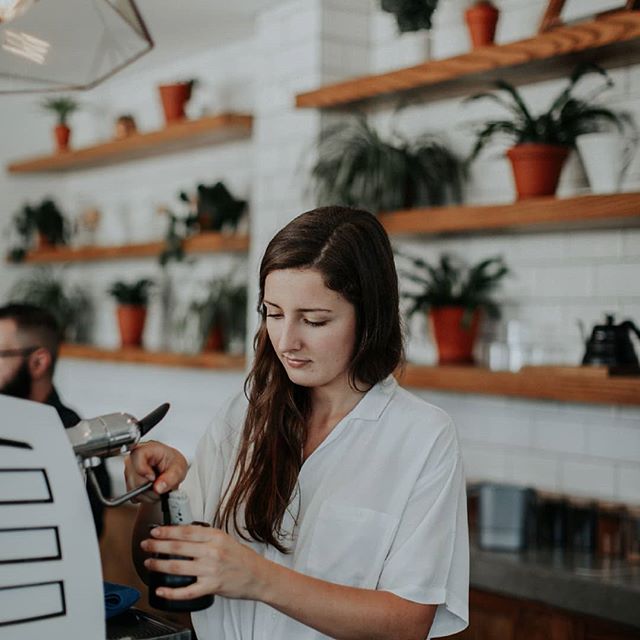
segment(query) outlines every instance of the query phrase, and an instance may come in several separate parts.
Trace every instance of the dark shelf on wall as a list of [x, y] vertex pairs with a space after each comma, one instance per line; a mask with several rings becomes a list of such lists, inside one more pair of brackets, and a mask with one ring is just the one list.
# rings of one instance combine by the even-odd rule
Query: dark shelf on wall
[[[159, 256], [165, 246], [163, 242], [152, 242], [126, 245], [110, 246], [91, 246], [75, 248], [63, 247], [57, 247], [29, 252], [26, 256], [24, 262], [31, 263], [76, 262], [114, 260]], [[244, 234], [225, 234], [214, 232], [204, 232], [186, 239], [184, 246], [185, 252], [189, 254], [204, 253], [247, 252], [249, 247], [249, 236]]]
[[63, 344], [60, 351], [60, 357], [65, 358], [83, 359], [92, 361], [146, 364], [159, 366], [210, 369], [238, 372], [244, 371], [246, 359], [244, 355], [235, 355], [217, 352], [205, 352], [197, 354], [187, 354], [147, 351], [141, 348], [130, 347], [112, 350], [95, 347], [90, 345], [70, 344]]
[[380, 219], [390, 235], [421, 235], [491, 233], [500, 231], [521, 233], [552, 230], [557, 231], [583, 229], [613, 229], [629, 227], [640, 227], [640, 193], [633, 192], [607, 195], [586, 195], [567, 198], [546, 197], [523, 200], [510, 204], [482, 205], [466, 205], [446, 207], [412, 209], [381, 214]]
[[22, 174], [75, 171], [110, 165], [173, 153], [180, 151], [247, 138], [251, 135], [253, 118], [249, 114], [225, 113], [205, 117], [195, 120], [185, 120], [169, 125], [162, 129], [146, 133], [136, 133], [125, 138], [113, 140], [82, 148], [23, 160], [9, 164], [7, 168], [8, 172], [14, 174]]
[[420, 97], [426, 100], [467, 94], [498, 78], [503, 78], [517, 84], [534, 82], [559, 77], [569, 72], [578, 60], [593, 59], [606, 66], [628, 65], [640, 60], [640, 11], [625, 11], [603, 16], [595, 20], [558, 28], [524, 40], [498, 45], [481, 47], [467, 53], [450, 58], [430, 61], [414, 66], [380, 74], [361, 77], [322, 87], [296, 96], [296, 106], [302, 108], [324, 108], [343, 107], [377, 99], [429, 89], [428, 93], [422, 92]]
[[494, 371], [474, 366], [422, 366], [408, 364], [400, 377], [401, 385], [411, 388], [489, 395], [509, 396], [522, 398], [552, 400], [564, 402], [629, 405], [640, 406], [640, 376], [610, 376], [606, 368], [558, 366], [525, 367], [518, 372]]

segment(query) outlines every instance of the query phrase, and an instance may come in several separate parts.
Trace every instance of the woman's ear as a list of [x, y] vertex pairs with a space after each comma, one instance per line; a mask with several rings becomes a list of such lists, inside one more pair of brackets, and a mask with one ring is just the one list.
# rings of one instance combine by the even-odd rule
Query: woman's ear
[[48, 349], [40, 347], [29, 356], [29, 368], [31, 376], [33, 380], [40, 380], [51, 376], [52, 356]]

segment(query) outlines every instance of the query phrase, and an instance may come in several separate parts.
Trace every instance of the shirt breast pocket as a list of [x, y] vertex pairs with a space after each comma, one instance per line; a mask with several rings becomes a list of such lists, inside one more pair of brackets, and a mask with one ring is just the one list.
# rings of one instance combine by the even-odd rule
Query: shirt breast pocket
[[322, 505], [318, 514], [311, 540], [307, 562], [307, 573], [315, 577], [332, 582], [356, 587], [372, 589], [376, 587], [381, 571], [399, 522], [397, 518], [389, 514], [369, 509], [325, 501]]

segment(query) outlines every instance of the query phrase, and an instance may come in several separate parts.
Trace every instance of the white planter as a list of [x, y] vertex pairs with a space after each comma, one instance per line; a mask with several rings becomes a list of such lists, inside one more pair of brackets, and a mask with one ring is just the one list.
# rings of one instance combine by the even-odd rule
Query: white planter
[[600, 194], [619, 192], [624, 174], [634, 154], [637, 144], [636, 140], [626, 138], [618, 133], [591, 133], [578, 136], [576, 143], [589, 183], [592, 192]]

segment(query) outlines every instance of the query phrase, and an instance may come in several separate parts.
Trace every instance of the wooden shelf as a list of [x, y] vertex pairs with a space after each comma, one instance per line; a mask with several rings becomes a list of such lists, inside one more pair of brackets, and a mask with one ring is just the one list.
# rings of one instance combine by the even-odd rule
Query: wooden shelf
[[115, 350], [108, 350], [88, 345], [70, 344], [63, 344], [60, 351], [60, 357], [67, 358], [87, 359], [95, 361], [146, 364], [162, 366], [224, 370], [243, 372], [245, 365], [245, 356], [214, 352], [195, 354], [186, 354], [163, 352], [153, 352], [131, 347]]
[[570, 26], [564, 26], [528, 39], [501, 45], [480, 47], [468, 53], [445, 59], [429, 61], [412, 67], [375, 75], [362, 77], [322, 87], [296, 96], [296, 106], [304, 108], [313, 107], [326, 108], [343, 106], [392, 94], [429, 88], [426, 100], [469, 93], [499, 77], [516, 83], [531, 82], [557, 77], [573, 67], [578, 59], [595, 59], [608, 66], [628, 65], [640, 59], [640, 11], [624, 11]]
[[[488, 205], [472, 205], [405, 210], [381, 214], [380, 219], [389, 234], [398, 236], [411, 235], [466, 234], [503, 231], [532, 232], [551, 230], [588, 229], [606, 229], [640, 227], [640, 193], [621, 193], [609, 195], [587, 195], [561, 199], [550, 197], [523, 200], [512, 204]], [[165, 245], [161, 242], [117, 246], [96, 246], [76, 248], [61, 247], [31, 252], [25, 258], [25, 263], [39, 263], [110, 260], [158, 256]], [[185, 242], [186, 253], [245, 252], [249, 249], [249, 237], [245, 235], [230, 235], [208, 232], [194, 236]]]
[[252, 115], [227, 113], [202, 118], [197, 120], [187, 120], [173, 124], [157, 131], [135, 134], [122, 139], [113, 140], [92, 146], [55, 154], [27, 159], [8, 165], [7, 170], [12, 174], [76, 171], [172, 153], [179, 151], [250, 137], [252, 128]]
[[426, 366], [408, 365], [400, 378], [400, 382], [407, 387], [456, 392], [519, 397], [524, 398], [553, 400], [567, 402], [630, 405], [640, 406], [640, 376], [609, 376], [605, 367], [526, 367], [516, 373], [504, 371], [492, 371], [480, 367], [468, 366]]
[[545, 197], [518, 201], [512, 204], [488, 205], [472, 205], [415, 209], [381, 214], [380, 219], [388, 233], [393, 235], [414, 234], [463, 234], [515, 230], [522, 232], [577, 229], [640, 227], [640, 193], [618, 193], [610, 195], [587, 195], [568, 198]]
[[[76, 248], [58, 247], [30, 252], [26, 256], [24, 262], [29, 263], [96, 261], [158, 256], [164, 248], [164, 242], [145, 243], [115, 246], [91, 246]], [[249, 251], [249, 237], [245, 235], [229, 235], [213, 232], [204, 232], [186, 240], [184, 246], [186, 253], [243, 252]]]

